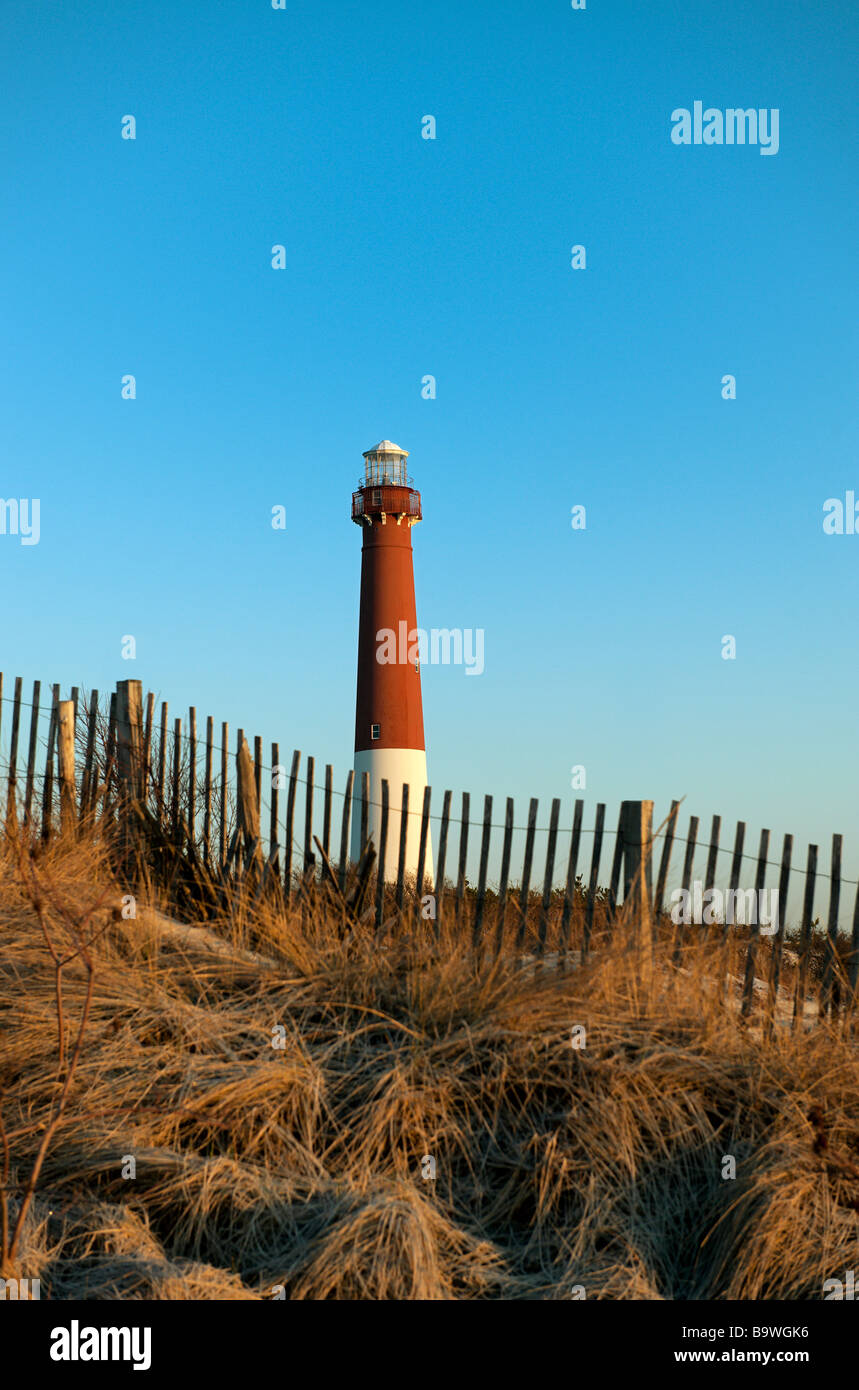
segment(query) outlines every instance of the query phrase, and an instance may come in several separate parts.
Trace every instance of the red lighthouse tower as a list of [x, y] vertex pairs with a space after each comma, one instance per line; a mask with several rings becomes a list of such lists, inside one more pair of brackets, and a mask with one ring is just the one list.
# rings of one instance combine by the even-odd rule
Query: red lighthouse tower
[[[389, 879], [396, 871], [400, 841], [403, 784], [410, 786], [406, 852], [406, 872], [416, 873], [419, 850], [420, 815], [427, 778], [413, 566], [411, 528], [422, 519], [421, 498], [406, 472], [407, 452], [389, 440], [364, 453], [365, 473], [352, 497], [352, 520], [363, 528], [354, 766], [359, 793], [364, 771], [369, 773], [368, 831], [378, 850], [381, 815], [381, 782], [388, 779], [389, 811], [384, 873]], [[352, 857], [360, 855], [360, 813], [353, 820]], [[428, 842], [425, 865], [426, 876], [432, 878], [432, 853]]]

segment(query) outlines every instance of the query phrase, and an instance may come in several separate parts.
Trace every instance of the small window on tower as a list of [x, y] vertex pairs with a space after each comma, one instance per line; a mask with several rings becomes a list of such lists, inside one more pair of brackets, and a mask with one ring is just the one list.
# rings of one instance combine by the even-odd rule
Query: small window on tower
[[377, 506], [381, 504], [381, 493], [378, 488], [373, 490], [372, 497], [372, 504]]
[[380, 737], [380, 724], [376, 723], [371, 724], [371, 740], [378, 740]]

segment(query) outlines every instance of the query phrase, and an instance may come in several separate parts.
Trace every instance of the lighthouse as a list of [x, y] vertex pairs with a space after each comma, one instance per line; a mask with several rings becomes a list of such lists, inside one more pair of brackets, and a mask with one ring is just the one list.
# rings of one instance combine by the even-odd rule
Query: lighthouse
[[[396, 876], [401, 830], [403, 783], [409, 786], [405, 872], [417, 872], [423, 796], [427, 781], [411, 531], [422, 518], [421, 498], [406, 470], [407, 452], [386, 438], [363, 454], [366, 469], [352, 498], [352, 520], [363, 528], [355, 736], [356, 801], [353, 809], [352, 858], [360, 856], [361, 791], [364, 771], [369, 773], [368, 834], [379, 852], [383, 779], [388, 780], [388, 821], [385, 862], [380, 868], [387, 880]], [[432, 879], [432, 851], [428, 836], [425, 861], [425, 876]]]

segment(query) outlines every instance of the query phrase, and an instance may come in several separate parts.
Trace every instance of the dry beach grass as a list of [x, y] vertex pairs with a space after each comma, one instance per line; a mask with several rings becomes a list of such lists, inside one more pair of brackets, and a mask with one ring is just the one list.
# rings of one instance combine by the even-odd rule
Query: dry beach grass
[[[452, 929], [435, 936], [415, 921], [344, 943], [339, 922], [319, 904], [289, 906], [237, 898], [178, 928], [151, 903], [124, 921], [105, 845], [93, 838], [52, 842], [32, 865], [9, 839], [0, 848], [0, 1103], [8, 1147], [7, 1248], [50, 1116], [56, 1123], [5, 1273], [40, 1279], [43, 1299], [142, 1299], [344, 1299], [614, 1299], [819, 1299], [823, 1280], [854, 1266], [859, 1221], [859, 1056], [849, 1030], [826, 1022], [807, 1030], [748, 1028], [713, 989], [713, 955], [686, 951], [679, 969], [666, 942], [657, 941], [652, 982], [643, 987], [622, 929], [578, 968], [536, 967], [509, 955], [476, 963]], [[62, 1049], [58, 1041], [57, 981], [50, 945], [62, 959]], [[736, 1159], [736, 1178], [722, 1178], [725, 1155]], [[421, 1176], [424, 1155], [435, 1159], [435, 1179]], [[576, 1024], [587, 1030], [583, 1049], [570, 1043]]]

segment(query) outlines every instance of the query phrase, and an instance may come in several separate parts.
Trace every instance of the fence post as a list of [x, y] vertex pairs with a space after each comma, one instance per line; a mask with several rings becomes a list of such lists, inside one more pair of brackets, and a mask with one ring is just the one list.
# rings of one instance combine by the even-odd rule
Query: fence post
[[245, 861], [247, 866], [255, 855], [259, 846], [260, 826], [259, 803], [257, 797], [255, 773], [247, 740], [242, 733], [236, 756], [237, 786], [237, 824], [244, 837]]
[[138, 680], [117, 681], [116, 694], [116, 748], [117, 770], [121, 790], [129, 800], [137, 800], [141, 790], [142, 712], [142, 682]]
[[65, 700], [58, 703], [57, 732], [61, 825], [64, 833], [75, 825], [75, 701]]
[[633, 915], [633, 939], [640, 958], [642, 980], [650, 976], [652, 962], [652, 828], [653, 800], [625, 801], [621, 804], [621, 834], [623, 845], [624, 911], [628, 904]]

